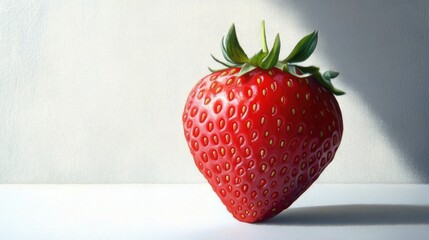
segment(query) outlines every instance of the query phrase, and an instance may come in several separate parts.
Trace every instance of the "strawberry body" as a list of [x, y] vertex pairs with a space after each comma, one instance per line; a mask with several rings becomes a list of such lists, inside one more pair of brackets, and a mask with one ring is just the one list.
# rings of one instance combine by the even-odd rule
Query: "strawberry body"
[[238, 42], [233, 24], [226, 37], [222, 41], [222, 53], [227, 62], [225, 63], [213, 57], [217, 61], [228, 68], [216, 71], [200, 80], [192, 89], [187, 99], [183, 114], [183, 129], [190, 151], [199, 170], [207, 180], [228, 210], [237, 220], [251, 223], [265, 220], [274, 216], [291, 205], [320, 175], [332, 160], [340, 144], [343, 132], [343, 124], [341, 111], [334, 95], [345, 94], [333, 86], [330, 80], [338, 76], [339, 72], [329, 71], [320, 74], [318, 66], [302, 66], [295, 64], [307, 59], [314, 50], [317, 43], [317, 31], [305, 36], [296, 46], [286, 59], [279, 61], [280, 39], [278, 34], [270, 52], [266, 46], [265, 26], [262, 22], [262, 50], [249, 59]]
[[184, 133], [196, 165], [227, 208], [238, 220], [246, 222], [257, 222], [274, 216], [292, 204], [318, 177], [333, 158], [341, 140], [343, 128], [341, 112], [333, 94], [314, 81], [308, 78], [301, 79], [277, 69], [267, 70], [257, 69], [240, 77], [233, 75], [241, 69], [232, 68], [206, 76], [195, 86], [189, 95], [183, 115]]

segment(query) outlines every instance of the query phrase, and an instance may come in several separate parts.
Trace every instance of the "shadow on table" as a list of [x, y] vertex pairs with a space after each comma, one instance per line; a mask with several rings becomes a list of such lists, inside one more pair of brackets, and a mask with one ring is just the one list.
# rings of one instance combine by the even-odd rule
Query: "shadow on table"
[[310, 225], [326, 225], [324, 226], [333, 225], [388, 225], [411, 224], [429, 224], [429, 206], [409, 205], [382, 205], [372, 204], [370, 205], [340, 205], [291, 208], [281, 213], [275, 217], [262, 223], [264, 225]]

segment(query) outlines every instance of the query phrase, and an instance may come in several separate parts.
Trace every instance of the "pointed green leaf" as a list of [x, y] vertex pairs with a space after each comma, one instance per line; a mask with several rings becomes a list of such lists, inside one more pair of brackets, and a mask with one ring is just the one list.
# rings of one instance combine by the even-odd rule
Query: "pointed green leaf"
[[283, 67], [283, 71], [286, 71], [295, 76], [299, 78], [304, 78], [309, 76], [319, 71], [319, 68], [314, 66], [304, 67], [291, 64], [284, 64]]
[[256, 67], [248, 63], [245, 63], [242, 67], [240, 71], [237, 76], [241, 76], [255, 69]]
[[332, 79], [337, 77], [339, 74], [339, 72], [331, 71], [330, 70], [328, 71], [324, 73], [323, 72], [323, 77], [328, 79]]
[[225, 42], [224, 37], [222, 37], [221, 48], [223, 56], [225, 59], [226, 60], [231, 63], [234, 63], [230, 58], [228, 55], [228, 54], [225, 47]]
[[314, 32], [308, 35], [301, 39], [289, 55], [283, 62], [285, 63], [289, 62], [289, 63], [305, 61], [314, 51], [316, 47], [318, 38], [318, 33], [319, 32], [315, 31]]
[[214, 69], [213, 69], [209, 67], [208, 66], [208, 70], [213, 73], [219, 71]]
[[235, 67], [238, 65], [234, 64], [229, 64], [221, 61], [216, 58], [211, 54], [212, 58], [217, 62], [223, 65], [223, 66], [230, 67]]
[[229, 30], [224, 42], [227, 55], [234, 63], [245, 63], [249, 61], [249, 59], [240, 45], [238, 41], [235, 29], [235, 25], [233, 24]]
[[314, 74], [313, 75], [314, 78], [321, 84], [335, 95], [341, 95], [345, 94], [345, 92], [334, 87], [331, 81], [332, 78], [334, 78], [340, 74], [338, 72], [330, 71], [324, 72], [322, 75], [319, 71]]
[[215, 72], [222, 71], [227, 69], [229, 68], [217, 69], [213, 69], [209, 67], [208, 66], [208, 70], [213, 73]]
[[263, 52], [263, 50], [261, 50], [250, 59], [250, 63], [255, 66], [260, 66], [260, 65], [262, 61], [268, 54], [268, 52]]
[[311, 75], [316, 73], [319, 72], [319, 68], [314, 66], [295, 66], [295, 67], [301, 74], [302, 75]]
[[274, 67], [280, 70], [284, 71], [285, 67], [285, 65], [288, 65], [281, 62], [279, 60]]
[[334, 95], [341, 95], [345, 94], [345, 92], [334, 87], [332, 83], [331, 82], [331, 77], [329, 72], [324, 72], [326, 73], [322, 74], [319, 72], [317, 72], [317, 73], [313, 75], [316, 79], [320, 83], [326, 88], [331, 91]]
[[281, 47], [279, 34], [277, 34], [272, 48], [270, 52], [268, 54], [262, 61], [260, 67], [267, 70], [272, 68], [278, 61], [280, 51], [280, 47]]
[[334, 71], [328, 71], [322, 74], [320, 72], [319, 68], [315, 66], [299, 66], [291, 64], [284, 64], [283, 67], [283, 71], [286, 71], [295, 76], [299, 78], [303, 78], [310, 77], [310, 76], [316, 80], [324, 87], [330, 91], [335, 95], [341, 95], [345, 94], [345, 92], [334, 87], [332, 83], [331, 84], [331, 79], [334, 78], [339, 75], [339, 73]]

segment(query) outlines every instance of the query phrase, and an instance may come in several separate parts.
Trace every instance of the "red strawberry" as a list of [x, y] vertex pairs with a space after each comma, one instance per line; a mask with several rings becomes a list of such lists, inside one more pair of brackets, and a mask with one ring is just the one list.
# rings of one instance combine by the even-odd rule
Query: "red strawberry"
[[274, 216], [291, 205], [320, 175], [333, 158], [340, 143], [343, 131], [343, 124], [340, 108], [333, 94], [340, 95], [345, 93], [334, 88], [330, 80], [339, 74], [330, 70], [322, 75], [317, 67], [304, 67], [294, 64], [308, 58], [314, 50], [317, 42], [317, 31], [304, 37], [285, 60], [279, 61], [280, 42], [278, 34], [271, 52], [267, 50], [264, 24], [262, 24], [263, 49], [249, 60], [237, 41], [234, 24], [230, 29], [226, 38], [222, 43], [223, 54], [228, 63], [216, 60], [229, 68], [214, 72], [200, 80], [192, 90], [187, 100], [183, 115], [184, 133], [196, 165], [224, 204], [237, 220], [248, 222], [259, 222]]

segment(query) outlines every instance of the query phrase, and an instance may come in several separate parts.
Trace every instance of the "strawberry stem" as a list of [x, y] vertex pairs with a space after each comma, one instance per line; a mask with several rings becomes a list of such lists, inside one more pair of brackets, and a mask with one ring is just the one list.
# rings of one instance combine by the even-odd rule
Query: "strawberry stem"
[[266, 21], [262, 20], [261, 27], [261, 36], [262, 48], [262, 52], [264, 53], [268, 53], [268, 49], [266, 39], [265, 22]]

